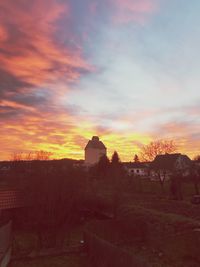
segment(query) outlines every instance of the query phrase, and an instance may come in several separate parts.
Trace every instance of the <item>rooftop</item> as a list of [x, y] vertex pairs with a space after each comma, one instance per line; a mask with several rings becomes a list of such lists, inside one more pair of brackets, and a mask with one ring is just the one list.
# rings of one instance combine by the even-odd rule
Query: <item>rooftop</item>
[[21, 207], [23, 207], [27, 205], [27, 201], [25, 200], [25, 196], [23, 192], [19, 190], [12, 188], [0, 187], [0, 210], [7, 209], [11, 209]]
[[98, 136], [93, 136], [91, 141], [90, 139], [85, 148], [86, 149], [90, 148], [97, 149], [106, 149], [106, 148], [102, 141], [100, 141]]
[[190, 159], [185, 155], [183, 155], [179, 153], [174, 153], [176, 154], [171, 154], [157, 155], [151, 165], [152, 168], [156, 169], [161, 168], [170, 170], [174, 169], [175, 165], [176, 162], [179, 157], [185, 158], [188, 162]]
[[134, 168], [144, 168], [144, 169], [148, 167], [149, 167], [149, 163], [145, 162], [125, 162], [123, 163], [124, 167], [125, 167], [129, 169]]

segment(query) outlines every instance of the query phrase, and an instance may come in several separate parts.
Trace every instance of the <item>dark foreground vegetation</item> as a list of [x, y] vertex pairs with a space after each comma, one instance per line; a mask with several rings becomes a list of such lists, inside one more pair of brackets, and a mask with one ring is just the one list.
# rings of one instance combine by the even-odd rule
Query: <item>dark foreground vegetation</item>
[[1, 179], [2, 183], [19, 188], [23, 191], [25, 198], [24, 207], [5, 212], [5, 218], [11, 218], [13, 222], [14, 237], [13, 242], [13, 256], [9, 267], [20, 267], [28, 265], [32, 267], [41, 266], [70, 266], [74, 267], [85, 266], [94, 266], [98, 267], [117, 266], [183, 267], [187, 266], [194, 267], [200, 266], [199, 248], [200, 244], [200, 214], [198, 205], [191, 204], [190, 200], [195, 193], [194, 179], [188, 178], [181, 180], [181, 188], [182, 200], [178, 200], [171, 189], [171, 181], [166, 181], [163, 188], [158, 182], [138, 177], [130, 177], [126, 175], [116, 155], [110, 164], [105, 160], [94, 168], [88, 170], [71, 161], [50, 161], [14, 162], [10, 171]]

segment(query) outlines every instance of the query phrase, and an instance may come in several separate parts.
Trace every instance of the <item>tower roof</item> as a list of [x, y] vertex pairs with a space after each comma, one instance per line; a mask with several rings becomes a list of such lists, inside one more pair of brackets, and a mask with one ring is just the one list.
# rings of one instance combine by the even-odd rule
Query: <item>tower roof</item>
[[97, 149], [106, 149], [106, 148], [102, 141], [100, 141], [98, 136], [93, 136], [91, 141], [90, 139], [85, 148], [86, 149], [90, 148]]

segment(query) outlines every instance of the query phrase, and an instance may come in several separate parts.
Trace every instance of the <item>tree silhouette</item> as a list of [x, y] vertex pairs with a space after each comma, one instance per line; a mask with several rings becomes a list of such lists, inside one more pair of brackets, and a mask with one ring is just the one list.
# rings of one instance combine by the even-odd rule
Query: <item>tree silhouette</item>
[[134, 158], [134, 162], [137, 162], [135, 163], [139, 162], [139, 158], [137, 154], [135, 154]]
[[170, 182], [170, 190], [172, 195], [175, 200], [181, 200], [183, 199], [182, 190], [182, 179], [183, 181], [182, 173], [180, 171], [174, 170], [171, 177]]
[[189, 173], [190, 179], [193, 183], [194, 184], [195, 194], [199, 195], [200, 190], [199, 190], [200, 174], [200, 167], [196, 166], [193, 162], [190, 169], [190, 175]]
[[23, 159], [23, 154], [21, 153], [14, 152], [10, 157], [10, 161], [17, 162], [18, 161], [22, 161]]
[[156, 140], [158, 141], [153, 141], [148, 144], [143, 146], [141, 149], [141, 156], [140, 156], [142, 160], [146, 162], [149, 161], [153, 161], [156, 156], [159, 155], [168, 153], [169, 154], [175, 152], [177, 148], [175, 142], [172, 140]]
[[111, 159], [111, 165], [114, 166], [119, 166], [120, 164], [120, 159], [118, 154], [117, 151], [114, 151], [114, 152]]
[[11, 155], [11, 161], [25, 161], [42, 160], [49, 160], [50, 158], [53, 154], [53, 153], [48, 151], [40, 150], [40, 151], [23, 152], [19, 152], [21, 153], [16, 152]]
[[35, 159], [38, 160], [49, 160], [50, 158], [51, 155], [52, 157], [52, 152], [51, 152], [40, 150], [41, 151], [36, 151], [35, 154]]
[[110, 162], [107, 156], [105, 155], [103, 155], [99, 160], [99, 162], [97, 164], [97, 171], [99, 176], [103, 178], [105, 177], [108, 172], [110, 166]]
[[38, 252], [42, 249], [51, 247], [59, 249], [62, 249], [64, 238], [66, 232], [70, 233], [70, 229], [73, 224], [73, 219], [77, 214], [78, 206], [80, 206], [82, 195], [85, 189], [84, 180], [84, 171], [70, 167], [66, 169], [62, 162], [58, 162], [59, 164], [49, 166], [49, 168], [44, 168], [44, 162], [40, 161], [35, 161], [34, 163], [36, 171], [35, 174], [29, 182], [30, 202], [32, 203], [31, 216], [33, 226], [38, 236]]
[[113, 209], [114, 217], [117, 218], [118, 214], [118, 212], [121, 200], [121, 192], [122, 168], [121, 162], [119, 156], [117, 152], [115, 151], [112, 156], [111, 163], [111, 175], [113, 182]]

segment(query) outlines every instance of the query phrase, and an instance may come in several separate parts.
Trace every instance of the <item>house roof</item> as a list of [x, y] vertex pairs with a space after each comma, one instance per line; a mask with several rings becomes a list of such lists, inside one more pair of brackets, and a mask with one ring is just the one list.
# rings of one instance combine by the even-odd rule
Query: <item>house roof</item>
[[144, 169], [148, 167], [149, 165], [149, 163], [143, 162], [125, 162], [123, 163], [124, 167], [125, 167], [129, 169], [136, 168], [143, 168]]
[[200, 166], [200, 160], [194, 160], [192, 161], [195, 165]]
[[11, 209], [21, 207], [23, 207], [27, 205], [24, 194], [20, 190], [10, 189], [0, 188], [0, 210], [7, 209]]
[[151, 168], [154, 169], [160, 169], [173, 170], [175, 168], [175, 164], [176, 164], [178, 158], [181, 157], [188, 161], [189, 160], [191, 160], [185, 155], [183, 155], [179, 153], [175, 153], [177, 154], [171, 154], [157, 155], [153, 162], [151, 164]]
[[85, 148], [85, 150], [89, 148], [98, 149], [106, 149], [106, 148], [102, 141], [100, 141], [98, 136], [93, 136], [91, 141], [90, 139]]

